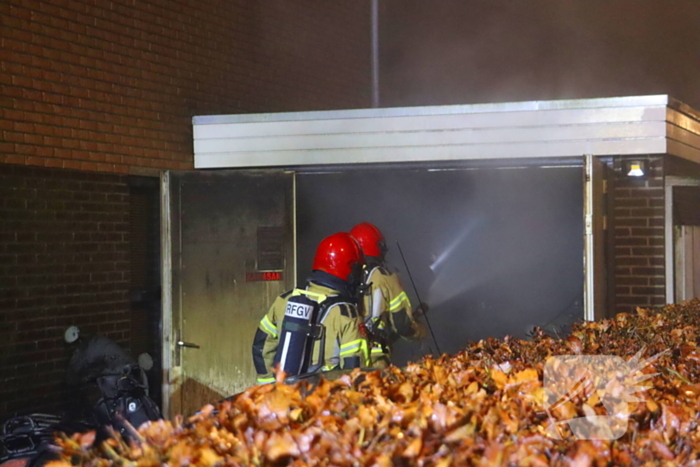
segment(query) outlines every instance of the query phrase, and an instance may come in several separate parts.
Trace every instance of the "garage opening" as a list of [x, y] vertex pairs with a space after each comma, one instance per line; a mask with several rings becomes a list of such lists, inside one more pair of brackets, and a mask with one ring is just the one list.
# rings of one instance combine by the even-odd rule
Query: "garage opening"
[[[404, 285], [414, 305], [419, 303], [397, 247], [399, 241], [421, 299], [429, 305], [429, 319], [443, 352], [458, 352], [470, 340], [508, 334], [525, 338], [535, 325], [556, 333], [566, 332], [567, 325], [583, 317], [583, 183], [581, 158], [556, 165], [519, 161], [517, 167], [477, 166], [439, 169], [390, 167], [321, 172], [301, 172], [297, 174], [297, 283], [302, 284], [310, 270], [315, 248], [322, 238], [337, 231], [349, 231], [356, 223], [367, 221], [377, 225], [387, 237], [389, 261], [400, 273]], [[403, 344], [396, 347], [394, 357], [397, 365], [429, 353], [432, 342], [428, 337], [420, 346]]]

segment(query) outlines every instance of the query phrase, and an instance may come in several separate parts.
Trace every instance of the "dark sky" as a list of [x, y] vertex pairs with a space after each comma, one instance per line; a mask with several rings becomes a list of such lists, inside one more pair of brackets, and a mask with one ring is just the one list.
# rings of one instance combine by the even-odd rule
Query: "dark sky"
[[380, 0], [381, 82], [381, 106], [435, 105], [619, 96], [649, 94], [668, 94], [700, 109], [700, 0]]

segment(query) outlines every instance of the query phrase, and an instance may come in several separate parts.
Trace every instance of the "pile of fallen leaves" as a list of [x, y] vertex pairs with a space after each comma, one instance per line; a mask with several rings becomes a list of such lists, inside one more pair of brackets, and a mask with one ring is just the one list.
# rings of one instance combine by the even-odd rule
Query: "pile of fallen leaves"
[[[210, 406], [186, 421], [151, 423], [140, 428], [138, 441], [128, 446], [116, 438], [92, 447], [94, 436], [82, 435], [58, 440], [63, 450], [62, 465], [121, 466], [246, 466], [250, 465], [375, 466], [408, 465], [428, 466], [471, 465], [573, 466], [606, 465], [700, 465], [700, 432], [697, 425], [700, 406], [700, 351], [697, 347], [700, 330], [700, 302], [696, 301], [654, 311], [640, 310], [634, 315], [620, 314], [613, 319], [577, 324], [567, 339], [554, 339], [537, 330], [532, 340], [488, 339], [473, 344], [457, 355], [426, 359], [403, 368], [392, 367], [382, 372], [355, 372], [333, 381], [322, 380], [311, 394], [302, 396], [308, 389], [303, 382], [295, 385], [276, 384], [253, 387], [217, 407]], [[601, 361], [591, 381], [584, 378], [563, 359], [554, 364], [550, 356], [575, 356], [593, 355], [621, 357]], [[631, 367], [636, 373], [636, 399], [628, 397], [623, 383]], [[624, 427], [613, 439], [580, 439], [602, 434], [605, 427]], [[570, 422], [575, 419], [586, 422], [578, 432]], [[544, 385], [548, 371], [556, 377]]]

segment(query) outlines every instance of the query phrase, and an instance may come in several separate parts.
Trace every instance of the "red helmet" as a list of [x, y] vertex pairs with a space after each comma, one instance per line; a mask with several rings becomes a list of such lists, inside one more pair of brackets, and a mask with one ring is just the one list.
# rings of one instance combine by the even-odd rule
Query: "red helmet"
[[365, 256], [379, 257], [383, 257], [386, 251], [386, 244], [384, 236], [378, 228], [372, 224], [365, 222], [356, 225], [356, 226], [351, 229], [350, 234], [360, 245]]
[[355, 240], [348, 233], [340, 232], [327, 237], [318, 245], [314, 259], [312, 269], [326, 272], [345, 281], [349, 280], [352, 274], [356, 274], [359, 265], [363, 264], [364, 260], [361, 248]]

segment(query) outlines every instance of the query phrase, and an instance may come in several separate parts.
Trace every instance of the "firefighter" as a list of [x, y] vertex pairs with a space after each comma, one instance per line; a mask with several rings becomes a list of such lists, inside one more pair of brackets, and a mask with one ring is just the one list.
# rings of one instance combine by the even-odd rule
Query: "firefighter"
[[304, 289], [294, 289], [277, 297], [268, 312], [262, 319], [255, 335], [252, 350], [254, 364], [258, 375], [258, 385], [276, 381], [272, 370], [277, 367], [289, 376], [365, 366], [369, 363], [368, 345], [360, 331], [361, 316], [356, 305], [357, 289], [361, 285], [363, 258], [361, 249], [355, 240], [347, 233], [337, 233], [324, 239], [317, 248], [311, 272]]
[[[418, 341], [424, 334], [423, 326], [415, 320], [410, 301], [396, 273], [389, 270], [385, 261], [387, 249], [385, 238], [379, 229], [371, 223], [363, 222], [352, 228], [350, 234], [360, 245], [365, 257], [365, 265], [363, 277], [364, 291], [362, 302], [360, 306], [363, 317], [365, 332], [370, 342], [371, 367], [376, 368], [384, 368], [391, 363], [390, 350], [391, 344], [400, 338]], [[422, 312], [427, 306], [421, 305], [417, 312]]]

